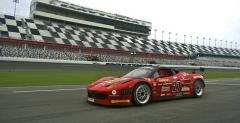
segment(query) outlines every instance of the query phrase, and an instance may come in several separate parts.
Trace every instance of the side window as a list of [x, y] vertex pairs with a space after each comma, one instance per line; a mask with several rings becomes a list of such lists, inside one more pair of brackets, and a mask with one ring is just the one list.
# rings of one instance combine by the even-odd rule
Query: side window
[[159, 78], [160, 76], [158, 72], [155, 72], [153, 76], [153, 78]]
[[175, 70], [171, 70], [172, 75], [176, 75], [176, 71]]
[[179, 73], [179, 71], [175, 70], [171, 70], [173, 76], [174, 75], [175, 75]]
[[159, 74], [161, 78], [165, 77], [169, 77], [170, 76], [175, 75], [175, 73], [173, 73], [171, 69], [162, 69], [158, 71]]

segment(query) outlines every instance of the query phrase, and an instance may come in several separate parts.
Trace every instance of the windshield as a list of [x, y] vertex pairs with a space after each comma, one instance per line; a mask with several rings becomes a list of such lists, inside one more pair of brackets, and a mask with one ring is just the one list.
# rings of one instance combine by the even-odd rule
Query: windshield
[[153, 72], [153, 69], [139, 68], [137, 69], [136, 69], [123, 76], [124, 77], [134, 77], [147, 78], [151, 76]]

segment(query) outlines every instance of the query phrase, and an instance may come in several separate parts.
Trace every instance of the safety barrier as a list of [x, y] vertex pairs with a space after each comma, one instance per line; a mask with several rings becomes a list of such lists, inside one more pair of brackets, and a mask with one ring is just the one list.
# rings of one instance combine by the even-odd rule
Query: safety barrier
[[200, 66], [182, 65], [175, 65], [157, 64], [149, 64], [133, 63], [129, 63], [111, 62], [107, 62], [89, 61], [82, 61], [66, 60], [62, 60], [48, 59], [44, 59], [28, 58], [10, 57], [0, 57], [0, 61], [8, 61], [31, 62], [49, 63], [69, 64], [85, 64], [92, 65], [90, 64], [107, 65], [111, 65], [128, 66], [138, 67], [143, 66], [153, 66], [160, 67], [175, 68], [198, 69], [202, 68], [205, 69], [215, 69], [232, 70], [240, 70], [240, 67], [230, 67], [212, 66]]

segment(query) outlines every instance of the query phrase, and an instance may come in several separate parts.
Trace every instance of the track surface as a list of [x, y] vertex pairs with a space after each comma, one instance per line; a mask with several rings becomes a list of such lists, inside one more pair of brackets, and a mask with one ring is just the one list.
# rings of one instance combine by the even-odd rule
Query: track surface
[[112, 65], [107, 65], [89, 64], [72, 64], [54, 63], [49, 63], [31, 62], [22, 62], [4, 61], [0, 61], [0, 71], [49, 71], [53, 70], [54, 71], [58, 70], [63, 71], [63, 70], [66, 71], [96, 71], [109, 70], [113, 71], [122, 70], [131, 70], [135, 68], [133, 67], [128, 66]]
[[60, 122], [69, 123], [115, 123], [134, 122], [138, 123], [155, 122], [187, 123], [224, 123], [228, 122], [235, 123], [240, 123], [240, 81], [239, 79], [230, 80], [224, 79], [226, 80], [211, 80], [207, 82], [207, 86], [205, 94], [202, 98], [193, 98], [177, 99], [164, 101], [152, 102], [145, 106], [138, 106], [122, 107], [114, 106], [114, 107], [94, 105], [86, 102], [86, 86], [60, 86], [26, 87], [22, 87], [0, 88], [0, 123], [62, 123]]
[[[109, 70], [113, 71], [117, 71], [122, 70], [129, 71], [136, 68], [136, 67], [129, 66], [111, 65], [107, 65], [89, 64], [91, 65], [83, 64], [66, 64], [58, 63], [60, 64], [54, 63], [49, 63], [31, 62], [23, 62], [5, 61], [0, 61], [0, 71], [57, 71], [55, 70], [64, 71], [103, 71]], [[208, 71], [215, 71], [217, 70], [209, 69], [205, 69]], [[217, 71], [230, 71], [228, 70], [221, 69]], [[240, 71], [240, 70], [230, 70], [233, 71]]]

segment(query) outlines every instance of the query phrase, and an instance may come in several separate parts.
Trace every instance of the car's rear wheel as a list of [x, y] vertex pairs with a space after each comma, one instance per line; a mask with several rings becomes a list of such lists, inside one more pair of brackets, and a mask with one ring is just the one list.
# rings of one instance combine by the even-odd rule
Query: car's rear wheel
[[141, 84], [137, 84], [134, 88], [133, 93], [133, 99], [135, 103], [135, 104], [139, 105], [143, 105], [147, 103], [149, 101], [151, 94], [151, 90], [149, 86], [145, 83], [139, 83]]
[[194, 84], [193, 93], [194, 93], [194, 97], [199, 97], [203, 96], [204, 90], [204, 85], [202, 81], [201, 80], [197, 80]]

